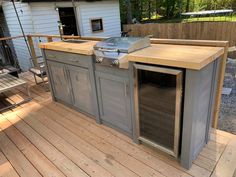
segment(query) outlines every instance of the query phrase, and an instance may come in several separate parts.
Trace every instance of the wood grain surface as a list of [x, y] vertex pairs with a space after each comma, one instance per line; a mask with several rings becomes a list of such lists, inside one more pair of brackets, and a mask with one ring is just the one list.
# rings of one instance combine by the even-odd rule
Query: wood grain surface
[[[196, 46], [181, 45], [159, 44], [152, 44], [151, 47], [146, 48], [129, 54], [124, 58], [120, 62], [120, 68], [128, 69], [128, 62], [130, 61], [161, 65], [185, 68], [199, 70], [205, 66], [213, 61], [224, 53], [224, 47]], [[52, 42], [38, 45], [40, 48], [45, 49], [61, 51], [80, 54], [89, 55], [93, 55], [93, 47], [98, 41], [88, 41], [90, 42], [80, 43], [80, 44], [60, 42]]]
[[199, 70], [201, 69], [207, 65], [212, 62], [224, 53], [224, 48], [222, 47], [216, 47], [196, 46], [178, 45], [156, 44], [152, 44], [151, 47], [146, 48], [135, 52], [131, 53], [124, 58], [128, 61], [130, 61], [139, 62], [151, 64], [156, 64], [160, 65], [177, 67], [190, 69]]
[[79, 43], [60, 42], [55, 42], [45, 43], [39, 44], [39, 48], [44, 49], [54, 50], [67, 52], [79, 54], [89, 55], [93, 55], [93, 46], [99, 41], [87, 41], [89, 42], [81, 43], [77, 44]]

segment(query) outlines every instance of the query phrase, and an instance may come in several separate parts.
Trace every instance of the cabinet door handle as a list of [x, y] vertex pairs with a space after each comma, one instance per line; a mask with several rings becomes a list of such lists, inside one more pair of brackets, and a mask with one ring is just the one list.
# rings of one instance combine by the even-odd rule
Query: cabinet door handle
[[129, 87], [127, 83], [125, 83], [125, 96], [127, 97], [129, 94]]
[[51, 58], [56, 58], [56, 56], [54, 55], [48, 55], [50, 59]]

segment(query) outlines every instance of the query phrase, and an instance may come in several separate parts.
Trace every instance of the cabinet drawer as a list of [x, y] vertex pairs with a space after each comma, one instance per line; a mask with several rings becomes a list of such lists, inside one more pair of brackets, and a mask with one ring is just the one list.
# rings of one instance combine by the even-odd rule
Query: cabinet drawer
[[88, 56], [84, 55], [75, 54], [63, 52], [49, 50], [45, 50], [45, 55], [47, 60], [50, 60], [67, 64], [79, 66], [88, 67], [89, 65], [92, 61], [92, 56]]
[[100, 72], [109, 74], [117, 76], [120, 76], [125, 78], [129, 78], [129, 71], [126, 69], [122, 69], [114, 67], [110, 67], [102, 66], [98, 64], [95, 64], [95, 70], [96, 72]]

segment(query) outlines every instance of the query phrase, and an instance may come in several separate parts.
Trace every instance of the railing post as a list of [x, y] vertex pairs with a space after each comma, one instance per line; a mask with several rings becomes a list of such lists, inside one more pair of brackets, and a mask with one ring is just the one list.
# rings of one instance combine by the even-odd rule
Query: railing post
[[224, 54], [222, 59], [220, 71], [218, 77], [219, 77], [218, 82], [217, 88], [216, 99], [214, 109], [214, 115], [212, 125], [213, 128], [217, 129], [218, 125], [219, 114], [220, 110], [221, 99], [223, 86], [225, 73], [226, 66], [228, 53], [229, 44], [228, 44], [224, 47], [225, 49]]
[[36, 66], [37, 68], [38, 64], [37, 58], [36, 54], [33, 41], [32, 36], [28, 35], [27, 37], [31, 52], [33, 64], [35, 68]]
[[50, 37], [47, 37], [47, 41], [49, 42], [53, 42], [53, 41], [52, 37], [48, 36]]

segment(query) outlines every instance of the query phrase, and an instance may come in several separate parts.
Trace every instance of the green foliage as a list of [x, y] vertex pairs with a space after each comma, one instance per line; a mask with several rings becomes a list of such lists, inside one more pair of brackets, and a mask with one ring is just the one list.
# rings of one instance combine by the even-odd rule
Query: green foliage
[[[146, 19], [160, 18], [161, 17], [164, 19], [171, 19], [180, 17], [180, 14], [185, 12], [189, 12], [205, 10], [228, 9], [232, 8], [232, 5], [236, 0], [131, 0], [132, 17], [137, 19], [139, 21]], [[127, 0], [120, 0], [120, 6], [122, 24], [127, 22]]]
[[191, 9], [189, 10], [194, 11], [205, 10], [226, 9], [230, 9], [234, 0], [194, 0], [193, 3], [193, 5]]

